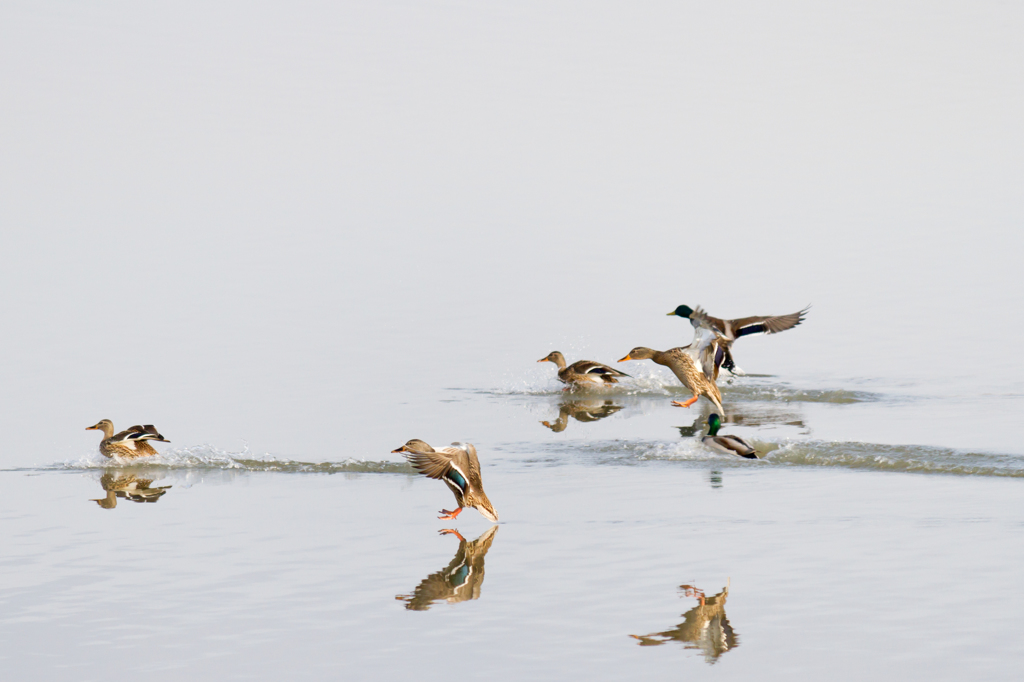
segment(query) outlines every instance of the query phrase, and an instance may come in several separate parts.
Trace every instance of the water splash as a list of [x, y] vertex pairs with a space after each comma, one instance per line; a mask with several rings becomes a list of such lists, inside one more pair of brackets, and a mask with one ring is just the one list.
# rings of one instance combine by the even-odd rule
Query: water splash
[[779, 466], [830, 467], [892, 472], [927, 473], [971, 476], [1024, 477], [1024, 458], [1011, 454], [979, 452], [930, 446], [877, 444], [854, 442], [836, 442], [805, 440], [779, 443], [747, 439], [760, 455], [759, 460], [748, 460], [715, 452], [704, 446], [699, 438], [689, 438], [679, 441], [666, 442], [646, 441], [618, 441], [554, 443], [543, 449], [544, 455], [537, 456], [536, 445], [525, 444], [505, 448], [513, 451], [520, 448], [533, 450], [530, 456], [522, 462], [558, 466], [574, 462], [589, 465], [638, 465], [648, 462], [678, 463], [684, 465], [704, 465], [711, 463], [718, 467], [772, 467]]
[[230, 470], [244, 472], [318, 473], [324, 474], [345, 473], [381, 473], [414, 474], [415, 470], [407, 462], [387, 461], [371, 461], [349, 458], [342, 461], [330, 461], [312, 462], [275, 457], [271, 455], [256, 456], [247, 447], [240, 452], [227, 452], [209, 445], [192, 446], [168, 450], [156, 456], [139, 460], [120, 461], [95, 455], [30, 469], [14, 469], [13, 471], [37, 471], [52, 470], [75, 471], [104, 470], [113, 467], [129, 467], [135, 470], [151, 470], [155, 474], [170, 470]]
[[[602, 397], [630, 396], [677, 397], [691, 395], [690, 391], [666, 370], [662, 373], [654, 366], [632, 371], [632, 379], [622, 379], [620, 383], [601, 386], [581, 386], [567, 392], [564, 385], [553, 379], [536, 382], [522, 379], [491, 390], [482, 390], [477, 393], [484, 395], [511, 396], [544, 396], [571, 395]], [[740, 377], [731, 379], [720, 378], [718, 384], [725, 401], [750, 402], [794, 402], [848, 404], [878, 401], [884, 399], [880, 393], [842, 389], [806, 389], [796, 388], [783, 383], [765, 381], [761, 378]]]

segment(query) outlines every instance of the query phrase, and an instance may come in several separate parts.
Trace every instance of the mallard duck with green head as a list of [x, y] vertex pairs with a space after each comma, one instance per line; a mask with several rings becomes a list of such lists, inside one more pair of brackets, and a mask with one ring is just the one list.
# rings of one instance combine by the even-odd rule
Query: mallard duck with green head
[[724, 337], [722, 366], [733, 374], [740, 375], [745, 373], [735, 365], [731, 349], [732, 344], [741, 337], [759, 334], [774, 334], [790, 329], [800, 324], [804, 319], [810, 306], [793, 314], [773, 316], [755, 316], [726, 320], [707, 315], [698, 307], [696, 311], [685, 305], [681, 305], [667, 315], [674, 315], [689, 319], [694, 328], [700, 327], [700, 320], [693, 317], [697, 312]]
[[105, 419], [92, 426], [86, 428], [86, 430], [99, 430], [103, 432], [104, 437], [99, 446], [100, 453], [109, 458], [133, 459], [160, 454], [147, 441], [169, 442], [156, 429], [153, 425], [136, 425], [118, 433], [114, 434], [114, 426], [110, 420]]
[[722, 424], [720, 416], [713, 412], [708, 418], [709, 433], [701, 439], [704, 445], [722, 454], [737, 455], [750, 459], [758, 459], [757, 453], [751, 445], [739, 436], [729, 435], [717, 435]]
[[567, 366], [564, 356], [560, 351], [554, 351], [536, 362], [552, 362], [558, 367], [557, 374], [558, 380], [572, 387], [592, 385], [618, 384], [617, 377], [629, 377], [630, 375], [603, 364], [587, 360], [581, 360]]
[[436, 449], [419, 439], [412, 439], [392, 453], [403, 453], [406, 458], [418, 472], [430, 478], [442, 480], [454, 494], [458, 507], [453, 511], [442, 509], [440, 519], [455, 519], [465, 507], [475, 508], [486, 518], [493, 522], [498, 522], [498, 516], [483, 489], [479, 460], [475, 446], [469, 443], [454, 442], [451, 447]]

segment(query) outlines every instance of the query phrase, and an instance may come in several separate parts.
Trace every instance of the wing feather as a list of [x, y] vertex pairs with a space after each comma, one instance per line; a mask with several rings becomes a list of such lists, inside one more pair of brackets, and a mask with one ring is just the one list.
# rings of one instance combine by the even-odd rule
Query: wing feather
[[477, 489], [482, 490], [482, 481], [480, 464], [475, 446], [470, 443], [460, 444], [460, 449], [465, 453], [468, 464], [468, 472], [470, 483]]
[[572, 371], [579, 374], [593, 374], [629, 377], [630, 375], [598, 362], [582, 360], [575, 363], [568, 368]]
[[[693, 342], [687, 347], [683, 349], [699, 366], [707, 379], [714, 382], [716, 378], [716, 371], [721, 361], [718, 357], [721, 346], [725, 341], [720, 332], [715, 328], [704, 310], [698, 306], [691, 316], [691, 321], [695, 322], [695, 330]], [[715, 343], [716, 339], [720, 343]]]
[[153, 425], [144, 425], [146, 426], [135, 425], [120, 433], [114, 437], [120, 441], [130, 441], [153, 440], [168, 442], [156, 429]]
[[445, 475], [452, 467], [451, 454], [441, 451], [429, 452], [409, 452], [405, 453], [406, 460], [420, 473], [432, 479], [442, 479]]
[[792, 328], [800, 324], [805, 318], [810, 306], [791, 314], [775, 316], [753, 316], [729, 321], [736, 337], [760, 333], [769, 334], [778, 333]]
[[747, 458], [756, 457], [756, 452], [754, 448], [743, 439], [737, 436], [727, 435], [723, 435], [714, 437], [715, 442], [730, 451]]

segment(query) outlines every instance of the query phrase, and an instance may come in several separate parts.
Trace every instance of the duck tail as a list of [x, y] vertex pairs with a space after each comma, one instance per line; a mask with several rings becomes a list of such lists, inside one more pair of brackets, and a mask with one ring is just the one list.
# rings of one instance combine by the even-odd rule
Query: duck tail
[[715, 405], [718, 409], [723, 420], [725, 419], [726, 414], [721, 401], [721, 394], [716, 384], [712, 384], [712, 390], [708, 392], [707, 396]]

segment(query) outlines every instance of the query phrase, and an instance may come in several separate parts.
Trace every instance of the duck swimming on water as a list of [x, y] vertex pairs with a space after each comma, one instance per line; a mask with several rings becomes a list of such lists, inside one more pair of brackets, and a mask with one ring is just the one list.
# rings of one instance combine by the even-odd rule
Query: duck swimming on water
[[562, 382], [574, 387], [584, 385], [605, 385], [618, 383], [617, 377], [629, 377], [629, 375], [603, 364], [587, 360], [581, 360], [567, 366], [564, 356], [560, 351], [554, 351], [536, 362], [552, 362], [558, 367], [557, 378]]
[[757, 459], [758, 455], [753, 447], [743, 439], [737, 436], [729, 435], [718, 436], [718, 432], [722, 424], [720, 416], [713, 412], [708, 418], [709, 434], [702, 438], [702, 442], [711, 449], [723, 454], [737, 455], [750, 459]]
[[90, 427], [85, 430], [101, 430], [104, 434], [104, 439], [100, 442], [99, 449], [104, 456], [112, 458], [133, 459], [160, 454], [147, 441], [151, 440], [170, 443], [156, 429], [153, 425], [136, 425], [116, 434], [114, 432], [114, 426], [110, 420], [105, 419]]

